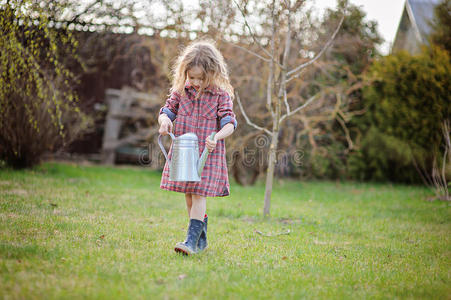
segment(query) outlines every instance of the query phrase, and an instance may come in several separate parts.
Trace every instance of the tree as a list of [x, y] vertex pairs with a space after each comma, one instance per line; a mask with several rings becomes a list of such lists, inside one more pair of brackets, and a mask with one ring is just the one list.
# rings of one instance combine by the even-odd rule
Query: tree
[[446, 50], [451, 54], [451, 0], [444, 0], [434, 8], [435, 15], [435, 22], [432, 23], [432, 33], [430, 37], [431, 41], [435, 44], [440, 46]]
[[[291, 126], [296, 126], [293, 122], [302, 123], [308, 121], [310, 129], [305, 132], [309, 139], [304, 138], [298, 146], [304, 150], [304, 163], [302, 169], [306, 177], [334, 179], [348, 178], [346, 163], [350, 153], [359, 147], [360, 133], [358, 128], [353, 121], [355, 117], [364, 114], [365, 110], [362, 99], [362, 89], [371, 82], [366, 80], [364, 74], [374, 59], [380, 56], [375, 46], [382, 41], [377, 31], [377, 23], [370, 20], [365, 20], [365, 14], [360, 8], [350, 3], [346, 4], [345, 18], [341, 28], [330, 47], [308, 72], [302, 77], [302, 84], [311, 86], [328, 94], [330, 101], [322, 103], [321, 110], [307, 110], [302, 113], [292, 117]], [[319, 25], [315, 26], [314, 31], [320, 33], [318, 44], [322, 45], [335, 25], [342, 16], [343, 12], [332, 9], [328, 9]]]
[[436, 46], [422, 48], [420, 55], [412, 56], [404, 51], [382, 58], [371, 67], [368, 77], [373, 83], [364, 90], [364, 99], [367, 112], [356, 122], [364, 135], [360, 148], [349, 161], [350, 167], [356, 178], [368, 180], [407, 182], [420, 182], [421, 178], [415, 170], [415, 165], [420, 169], [431, 170], [435, 160], [441, 157], [443, 136], [442, 131], [442, 124], [451, 114], [451, 107], [449, 103], [449, 96], [451, 92], [451, 64], [449, 54], [444, 50]]
[[73, 84], [76, 80], [64, 63], [67, 58], [75, 57], [76, 42], [69, 31], [63, 28], [57, 29], [50, 26], [48, 16], [42, 8], [31, 1], [17, 1], [8, 1], [0, 7], [0, 47], [2, 51], [0, 58], [0, 126], [0, 157], [13, 167], [28, 167], [38, 162], [43, 154], [47, 151], [55, 151], [69, 142], [87, 128], [89, 121], [77, 106], [77, 96], [73, 91]]
[[[332, 43], [343, 22], [344, 14], [340, 19], [334, 32], [323, 46], [313, 53], [306, 50], [302, 51], [307, 54], [303, 63], [293, 66], [293, 62], [297, 57], [292, 57], [293, 48], [302, 43], [305, 38], [301, 36], [304, 24], [298, 21], [301, 16], [301, 8], [305, 5], [305, 1], [280, 1], [273, 0], [269, 7], [268, 15], [270, 19], [270, 27], [268, 41], [265, 45], [247, 22], [246, 9], [236, 3], [244, 19], [244, 24], [255, 44], [259, 47], [260, 53], [248, 51], [268, 65], [268, 72], [266, 80], [266, 107], [270, 113], [272, 125], [270, 129], [256, 124], [250, 120], [245, 111], [237, 92], [237, 101], [247, 123], [259, 131], [263, 131], [270, 136], [270, 146], [268, 156], [268, 165], [267, 169], [264, 208], [263, 213], [265, 217], [270, 215], [270, 205], [278, 145], [280, 131], [284, 121], [307, 107], [311, 103], [319, 98], [323, 92], [323, 90], [311, 95], [302, 103], [297, 102], [294, 109], [290, 106], [288, 95], [290, 83], [301, 75], [307, 67], [312, 65], [319, 59]], [[342, 2], [342, 10], [344, 10], [346, 2]]]

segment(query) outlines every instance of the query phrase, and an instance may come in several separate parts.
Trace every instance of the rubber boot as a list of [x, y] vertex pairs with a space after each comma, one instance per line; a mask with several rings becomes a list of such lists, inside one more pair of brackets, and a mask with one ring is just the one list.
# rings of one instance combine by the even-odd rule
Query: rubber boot
[[207, 248], [208, 244], [207, 243], [207, 232], [208, 216], [204, 218], [204, 226], [201, 234], [197, 245], [199, 252], [202, 251]]
[[190, 219], [186, 240], [182, 243], [177, 243], [174, 250], [179, 253], [181, 253], [185, 255], [192, 255], [197, 253], [198, 252], [197, 245], [198, 242], [204, 226], [204, 222], [196, 219]]

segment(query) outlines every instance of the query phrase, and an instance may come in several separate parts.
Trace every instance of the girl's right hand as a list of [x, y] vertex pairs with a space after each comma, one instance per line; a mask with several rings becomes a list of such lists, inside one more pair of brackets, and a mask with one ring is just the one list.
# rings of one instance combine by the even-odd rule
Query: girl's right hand
[[163, 135], [167, 135], [170, 132], [172, 132], [172, 129], [173, 125], [171, 120], [167, 117], [166, 118], [162, 118], [160, 125], [159, 132], [159, 134]]

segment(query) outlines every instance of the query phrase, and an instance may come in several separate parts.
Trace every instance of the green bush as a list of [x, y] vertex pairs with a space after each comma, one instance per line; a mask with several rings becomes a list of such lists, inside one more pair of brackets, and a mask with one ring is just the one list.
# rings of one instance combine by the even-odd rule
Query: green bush
[[387, 180], [405, 182], [419, 182], [420, 178], [415, 168], [415, 163], [421, 168], [430, 170], [433, 159], [442, 157], [442, 148], [443, 138], [441, 128], [441, 123], [451, 115], [451, 108], [449, 95], [451, 95], [451, 70], [450, 57], [445, 50], [433, 46], [428, 48], [424, 47], [420, 55], [412, 56], [405, 52], [401, 52], [383, 58], [373, 65], [369, 73], [369, 78], [374, 82], [364, 90], [364, 99], [367, 112], [361, 117], [355, 120], [362, 132], [363, 136], [359, 150], [351, 155], [348, 162], [348, 167], [353, 178], [376, 180]]
[[432, 43], [441, 47], [451, 53], [451, 13], [450, 15], [451, 7], [451, 0], [444, 0], [435, 7], [435, 16], [434, 20], [432, 24], [433, 33], [431, 34], [430, 39]]

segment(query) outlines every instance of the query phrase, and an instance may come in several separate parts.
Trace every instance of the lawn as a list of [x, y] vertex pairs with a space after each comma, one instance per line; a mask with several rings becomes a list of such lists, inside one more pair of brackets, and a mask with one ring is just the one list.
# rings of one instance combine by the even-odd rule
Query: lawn
[[91, 166], [49, 162], [31, 170], [17, 171], [0, 169], [0, 297], [6, 299], [52, 299], [59, 298], [128, 299], [258, 299], [278, 298], [339, 299], [385, 298], [451, 299], [451, 204], [443, 202], [429, 202], [424, 199], [431, 195], [424, 187], [381, 184], [342, 182], [303, 182], [291, 180], [276, 181], [273, 193], [270, 219], [262, 218], [264, 186], [262, 181], [251, 187], [242, 187], [232, 182], [230, 197], [207, 199], [209, 248], [199, 255], [187, 257], [174, 253], [173, 246], [184, 239], [188, 220], [183, 194], [159, 190], [160, 173], [144, 168]]

